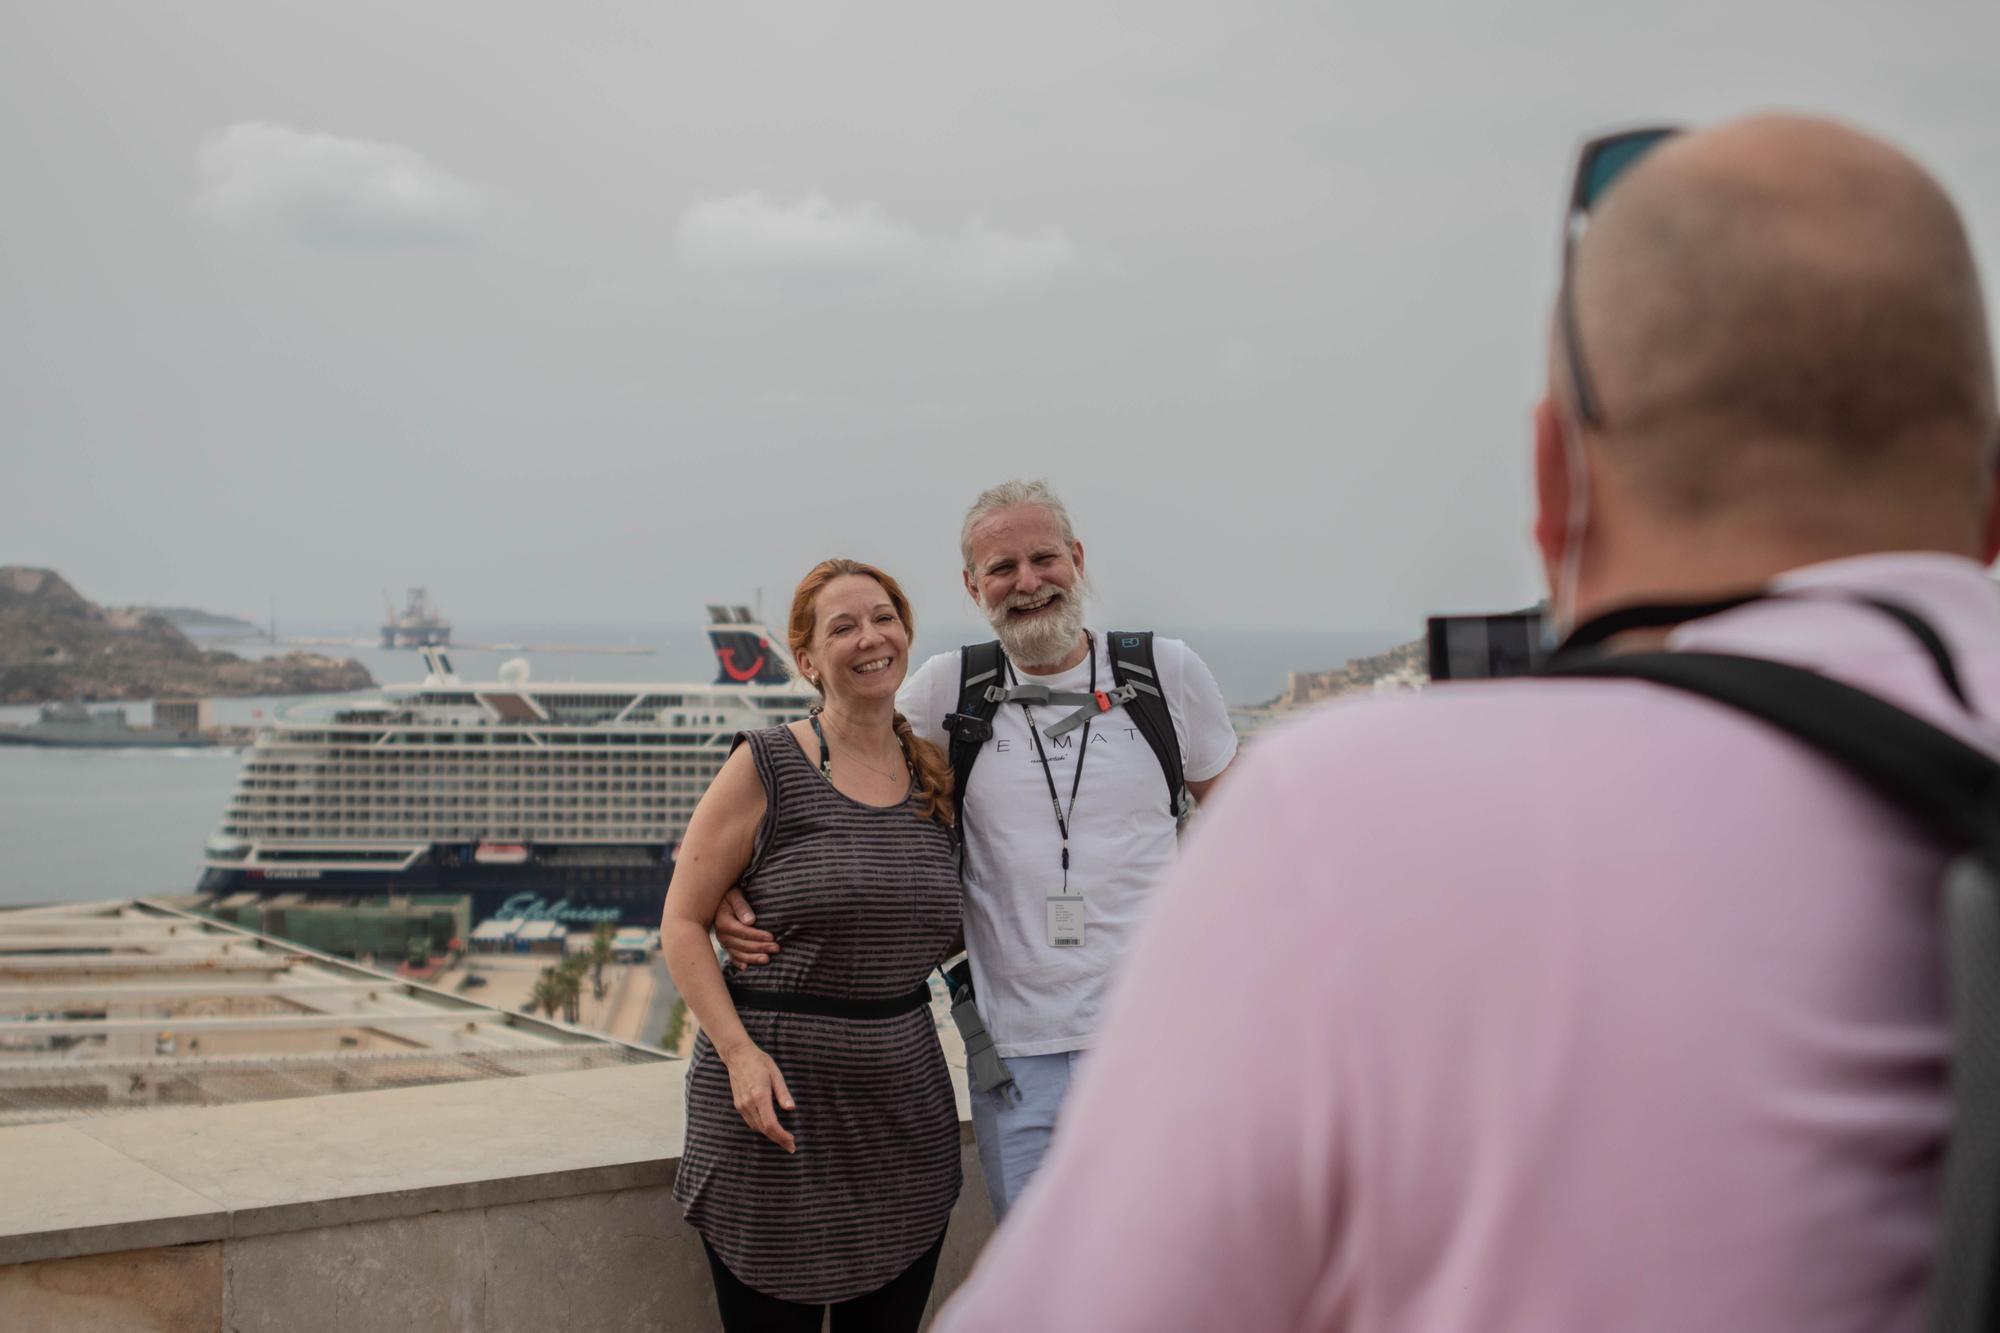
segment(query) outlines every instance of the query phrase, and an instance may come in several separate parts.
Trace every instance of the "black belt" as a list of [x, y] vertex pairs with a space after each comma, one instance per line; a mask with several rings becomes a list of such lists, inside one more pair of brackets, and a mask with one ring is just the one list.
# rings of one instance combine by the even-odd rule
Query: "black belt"
[[930, 987], [926, 984], [904, 995], [872, 999], [848, 999], [777, 990], [729, 987], [732, 999], [739, 1010], [746, 1009], [809, 1014], [855, 1019], [877, 1019], [893, 1017], [928, 1007], [932, 999]]

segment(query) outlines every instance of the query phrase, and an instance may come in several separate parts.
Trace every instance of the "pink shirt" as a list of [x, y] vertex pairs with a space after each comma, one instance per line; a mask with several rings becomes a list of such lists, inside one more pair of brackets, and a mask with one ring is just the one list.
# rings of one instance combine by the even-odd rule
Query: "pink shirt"
[[[1907, 820], [1800, 746], [1713, 704], [1633, 682], [1512, 682], [1451, 684], [1414, 695], [1340, 703], [1257, 743], [1161, 891], [1042, 1171], [938, 1326], [947, 1330], [1728, 1330], [1917, 1330], [1922, 1323], [1948, 1099], [1935, 888], [1943, 857]], [[1878, 612], [1840, 602], [1751, 606], [1679, 632], [1675, 645], [1751, 652], [1821, 667], [1998, 749], [2000, 728], [1965, 718], [1907, 632]], [[2000, 598], [1978, 565], [1946, 556], [1895, 554], [1831, 562], [1787, 575], [1786, 587], [1867, 590], [1917, 609], [1952, 643], [1974, 707], [2000, 718]]]

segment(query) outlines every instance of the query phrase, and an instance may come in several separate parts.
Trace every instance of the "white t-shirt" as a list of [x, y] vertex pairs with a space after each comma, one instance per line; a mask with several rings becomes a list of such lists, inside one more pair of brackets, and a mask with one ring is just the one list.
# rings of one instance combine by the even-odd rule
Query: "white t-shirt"
[[[1069, 891], [1084, 898], [1084, 944], [1057, 948], [1048, 942], [1046, 899], [1063, 886], [1060, 835], [1042, 766], [1020, 704], [1001, 705], [965, 792], [965, 930], [981, 1015], [1002, 1057], [1050, 1054], [1086, 1048], [1095, 1032], [1111, 978], [1145, 912], [1150, 888], [1176, 858], [1176, 827], [1160, 762], [1124, 706], [1093, 716], [1071, 824]], [[1236, 740], [1220, 690], [1203, 661], [1181, 641], [1155, 637], [1154, 653], [1161, 691], [1172, 713], [1187, 780], [1200, 782], [1220, 774], [1235, 754]], [[897, 703], [917, 734], [949, 750], [943, 719], [957, 708], [961, 655], [956, 650], [930, 658], [905, 682]], [[1041, 744], [1066, 814], [1084, 740], [1080, 729]], [[1091, 687], [1088, 661], [1057, 675], [1025, 675], [1015, 668], [1014, 681], [1046, 684], [1052, 691], [1084, 693]], [[1108, 692], [1114, 685], [1105, 636], [1095, 635], [1097, 689]], [[1044, 731], [1075, 708], [1051, 705], [1033, 708], [1036, 726]]]

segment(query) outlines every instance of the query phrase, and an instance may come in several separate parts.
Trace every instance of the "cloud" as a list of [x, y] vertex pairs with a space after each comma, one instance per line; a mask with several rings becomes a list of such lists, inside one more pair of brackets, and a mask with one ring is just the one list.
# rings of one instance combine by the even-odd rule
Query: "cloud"
[[951, 266], [958, 281], [977, 291], [999, 291], [1038, 285], [1077, 265], [1079, 256], [1065, 234], [1049, 228], [1034, 236], [1018, 236], [993, 229], [974, 221], [950, 247]]
[[233, 125], [206, 138], [195, 155], [202, 185], [191, 207], [195, 213], [226, 229], [272, 234], [309, 246], [332, 248], [386, 248], [457, 244], [470, 238], [480, 215], [480, 199], [469, 185], [430, 165], [418, 152], [400, 145], [304, 133], [279, 125], [250, 122]]
[[724, 272], [819, 273], [837, 274], [882, 272], [906, 264], [924, 243], [914, 230], [887, 218], [870, 202], [841, 209], [820, 194], [808, 195], [792, 205], [769, 203], [757, 192], [723, 198], [700, 200], [682, 216], [678, 236], [679, 257], [690, 267]]
[[683, 268], [718, 279], [735, 290], [807, 286], [830, 288], [902, 287], [980, 298], [1039, 287], [1080, 264], [1079, 252], [1063, 233], [1052, 228], [1033, 235], [1015, 235], [974, 220], [956, 235], [928, 236], [892, 218], [871, 201], [842, 206], [815, 192], [788, 204], [753, 192], [699, 200], [682, 215], [676, 238], [677, 255]]

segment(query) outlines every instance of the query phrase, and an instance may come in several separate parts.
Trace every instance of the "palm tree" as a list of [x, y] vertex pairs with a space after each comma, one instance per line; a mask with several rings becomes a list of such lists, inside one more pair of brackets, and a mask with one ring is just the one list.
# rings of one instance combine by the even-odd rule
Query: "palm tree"
[[611, 961], [613, 953], [613, 927], [609, 921], [599, 921], [594, 927], [590, 946], [587, 954], [592, 972], [594, 996], [601, 1001], [605, 993], [603, 978], [604, 967]]
[[565, 958], [560, 966], [555, 969], [554, 979], [564, 1011], [565, 1021], [574, 1024], [580, 1021], [579, 1007], [583, 975], [588, 966], [587, 955], [577, 954]]
[[545, 967], [538, 976], [530, 993], [528, 1008], [530, 1012], [540, 1009], [547, 1018], [554, 1018], [558, 1008], [564, 1003], [555, 967]]

